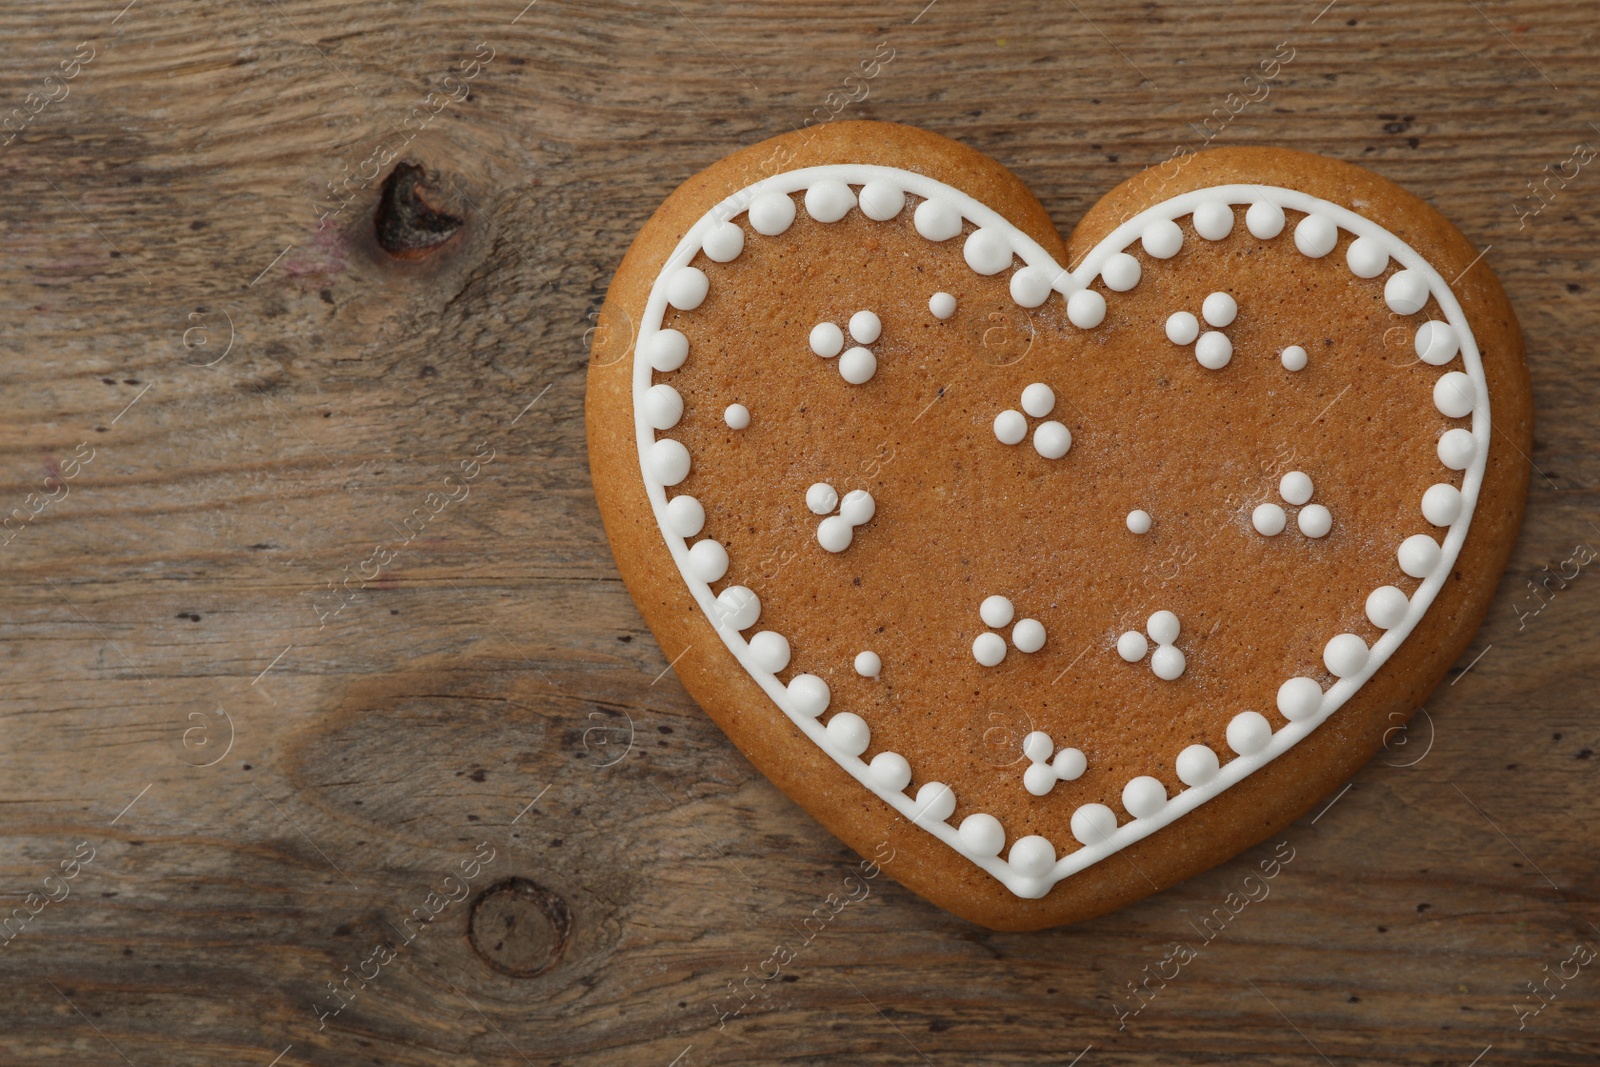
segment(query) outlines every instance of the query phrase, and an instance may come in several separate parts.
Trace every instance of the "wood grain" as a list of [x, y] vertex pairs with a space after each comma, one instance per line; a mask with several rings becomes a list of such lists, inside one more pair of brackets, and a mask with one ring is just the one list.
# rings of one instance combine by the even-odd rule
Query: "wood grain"
[[[1528, 198], [1584, 142], [1594, 145], [1595, 26], [1579, 7], [1547, 3], [1127, 4], [588, 4], [71, 2], [0, 9], [0, 112], [29, 118], [1, 149], [0, 364], [1, 569], [0, 889], [15, 912], [0, 954], [0, 1063], [571, 1064], [1084, 1063], [1592, 1064], [1600, 1053], [1600, 974], [1586, 965], [1538, 1012], [1527, 988], [1599, 940], [1595, 578], [1588, 566], [1537, 601], [1529, 588], [1595, 541], [1599, 382], [1591, 355], [1600, 174], [1588, 167]], [[833, 111], [855, 66], [887, 41], [895, 57], [839, 115], [921, 124], [998, 157], [1031, 184], [1064, 231], [1116, 181], [1205, 137], [1204, 120], [1285, 40], [1296, 50], [1267, 98], [1230, 117], [1213, 144], [1284, 144], [1362, 163], [1422, 194], [1487, 249], [1526, 330], [1538, 417], [1527, 526], [1480, 638], [1419, 719], [1332, 804], [1284, 835], [1296, 858], [1208, 944], [1192, 929], [1274, 851], [1271, 845], [1104, 919], [1040, 935], [991, 934], [943, 914], [883, 879], [825, 923], [808, 922], [857, 860], [759, 777], [687, 699], [623, 590], [603, 539], [583, 457], [582, 390], [592, 318], [631, 236], [674, 185], [716, 157]], [[385, 179], [401, 161], [421, 166], [460, 227], [423, 257], [398, 261], [380, 247], [372, 224]], [[1120, 1030], [1116, 1011], [1181, 940], [1200, 949]], [[780, 942], [799, 951], [771, 982], [754, 978]]]

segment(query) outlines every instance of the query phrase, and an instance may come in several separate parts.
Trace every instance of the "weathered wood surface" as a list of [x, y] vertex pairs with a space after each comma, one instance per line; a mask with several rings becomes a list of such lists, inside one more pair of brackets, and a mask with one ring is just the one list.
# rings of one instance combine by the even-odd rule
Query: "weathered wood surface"
[[[14, 518], [1, 534], [0, 885], [15, 918], [0, 953], [0, 1062], [22, 1064], [1069, 1064], [1251, 1063], [1592, 1064], [1600, 1054], [1600, 967], [1577, 962], [1600, 941], [1596, 590], [1591, 568], [1529, 591], [1600, 535], [1594, 250], [1600, 223], [1600, 175], [1575, 147], [1594, 144], [1595, 22], [1584, 6], [1548, 3], [994, 4], [538, 4], [74, 1], [0, 8], [0, 103], [13, 118], [0, 220], [0, 505]], [[882, 879], [827, 922], [807, 921], [855, 868], [855, 858], [759, 777], [686, 698], [617, 579], [590, 494], [581, 418], [588, 329], [629, 238], [676, 183], [729, 150], [833, 113], [918, 123], [990, 152], [1032, 183], [1063, 229], [1117, 180], [1207, 136], [1203, 124], [1285, 40], [1295, 52], [1261, 99], [1211, 128], [1216, 144], [1279, 143], [1359, 161], [1427, 196], [1483, 246], [1523, 316], [1539, 418], [1528, 524], [1481, 637], [1411, 728], [1327, 810], [1284, 835], [1295, 858], [1208, 944], [1194, 929], [1274, 853], [1271, 844], [1113, 916], [1041, 935], [995, 935], [950, 918]], [[406, 160], [438, 176], [392, 210], [384, 252], [373, 222], [384, 181]], [[883, 42], [894, 56], [872, 80], [846, 82]], [[1163, 970], [1141, 1012], [1128, 986]], [[1200, 953], [1161, 968], [1177, 941]], [[797, 954], [774, 976], [775, 945]]]

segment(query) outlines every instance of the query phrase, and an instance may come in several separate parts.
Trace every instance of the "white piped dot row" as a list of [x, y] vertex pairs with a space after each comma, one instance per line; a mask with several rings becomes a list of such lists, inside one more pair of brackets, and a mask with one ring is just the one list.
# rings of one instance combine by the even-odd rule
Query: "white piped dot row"
[[[1170, 681], [1175, 680], [1183, 674], [1186, 667], [1186, 657], [1175, 645], [1180, 632], [1180, 622], [1172, 611], [1162, 610], [1152, 614], [1147, 623], [1148, 641], [1145, 634], [1130, 630], [1119, 636], [1117, 650], [1122, 659], [1130, 663], [1140, 662], [1149, 652], [1152, 672], [1160, 679]], [[1153, 641], [1158, 647], [1150, 654], [1149, 644]]]
[[[954, 812], [957, 801], [953, 790], [942, 782], [928, 782], [920, 786], [916, 794], [913, 821], [923, 825], [946, 822]], [[876, 783], [887, 792], [903, 793], [910, 784], [912, 775], [909, 763], [902, 755], [891, 751], [882, 751], [875, 755], [868, 765], [868, 772]], [[999, 821], [988, 815], [973, 815], [964, 820], [961, 832], [965, 843], [968, 836], [986, 847], [974, 849], [982, 855], [991, 856], [998, 854], [1004, 844], [1004, 834]], [[969, 823], [972, 827], [971, 835], [966, 832]]]
[[[1009, 446], [1018, 444], [1028, 436], [1027, 416], [1042, 419], [1053, 411], [1056, 401], [1054, 391], [1043, 383], [1033, 383], [1025, 388], [1020, 398], [1022, 413], [1010, 408], [1001, 412], [994, 421], [993, 428], [998, 441]], [[1036, 451], [1046, 459], [1061, 459], [1071, 448], [1072, 436], [1068, 427], [1055, 419], [1040, 423], [1034, 430], [1033, 441]]]
[[[1046, 641], [1046, 630], [1037, 619], [1026, 618], [1016, 622], [1012, 628], [1011, 639], [1018, 651], [1029, 654], [1039, 651]], [[985, 625], [997, 630], [1011, 625], [1015, 616], [1014, 606], [1008, 598], [997, 594], [986, 598], [979, 607], [980, 618]], [[1006, 653], [1005, 639], [999, 634], [987, 631], [975, 638], [972, 648], [975, 659], [984, 667], [995, 667], [1004, 660]]]

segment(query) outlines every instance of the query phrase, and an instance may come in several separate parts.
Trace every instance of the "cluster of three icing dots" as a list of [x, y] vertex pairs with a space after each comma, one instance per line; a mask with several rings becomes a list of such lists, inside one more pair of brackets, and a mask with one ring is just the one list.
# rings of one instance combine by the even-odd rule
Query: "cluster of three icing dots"
[[818, 541], [825, 550], [832, 553], [841, 553], [849, 547], [853, 540], [853, 529], [871, 520], [876, 510], [875, 500], [867, 490], [859, 489], [847, 493], [841, 501], [837, 492], [829, 483], [817, 482], [808, 488], [805, 499], [808, 509], [815, 515], [824, 516], [818, 527]]
[[[1310, 504], [1314, 489], [1312, 479], [1304, 472], [1292, 471], [1285, 474], [1280, 481], [1279, 492], [1285, 503], [1300, 508], [1296, 517], [1299, 530], [1308, 538], [1322, 538], [1331, 531], [1333, 517], [1327, 508], [1319, 504]], [[1252, 524], [1258, 533], [1271, 538], [1280, 534], [1287, 527], [1287, 516], [1282, 506], [1266, 501], [1252, 511]]]
[[881, 319], [871, 310], [859, 310], [848, 321], [849, 337], [857, 344], [845, 351], [845, 332], [836, 323], [829, 321], [818, 323], [811, 331], [809, 337], [810, 347], [815, 354], [826, 359], [839, 358], [838, 369], [845, 381], [853, 385], [862, 385], [874, 376], [878, 365], [875, 355], [867, 346], [877, 341], [882, 333]]
[[[1042, 420], [1053, 411], [1056, 401], [1055, 393], [1047, 384], [1035, 382], [1027, 386], [1020, 396], [1021, 412], [1011, 409], [1004, 410], [995, 418], [993, 428], [997, 439], [1003, 444], [1010, 446], [1021, 443], [1028, 435], [1028, 416]], [[1033, 432], [1034, 447], [1042, 457], [1053, 460], [1063, 458], [1071, 448], [1072, 438], [1070, 430], [1062, 422], [1051, 420], [1039, 423]]]
[[[1012, 625], [1011, 639], [1018, 651], [1029, 654], [1039, 651], [1045, 643], [1046, 633], [1044, 626], [1037, 619], [1025, 618]], [[1000, 595], [991, 595], [980, 604], [979, 613], [984, 625], [996, 630], [1011, 626], [1015, 617], [1015, 607], [1009, 599]], [[984, 632], [974, 640], [972, 650], [975, 658], [980, 665], [987, 667], [997, 666], [1003, 661], [1007, 653], [1006, 641], [999, 633]]]

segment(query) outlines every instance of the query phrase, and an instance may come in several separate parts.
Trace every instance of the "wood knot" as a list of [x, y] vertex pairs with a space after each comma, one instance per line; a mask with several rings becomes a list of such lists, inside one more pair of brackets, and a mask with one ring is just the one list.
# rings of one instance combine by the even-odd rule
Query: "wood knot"
[[374, 218], [377, 244], [388, 254], [398, 259], [415, 260], [427, 257], [444, 245], [464, 225], [464, 219], [449, 213], [440, 205], [436, 175], [428, 175], [421, 166], [401, 161], [384, 181]]
[[516, 977], [532, 977], [542, 973], [560, 961], [566, 950], [571, 933], [572, 921], [570, 911], [562, 898], [529, 879], [514, 877], [485, 888], [472, 903], [467, 934], [473, 949], [492, 969]]

